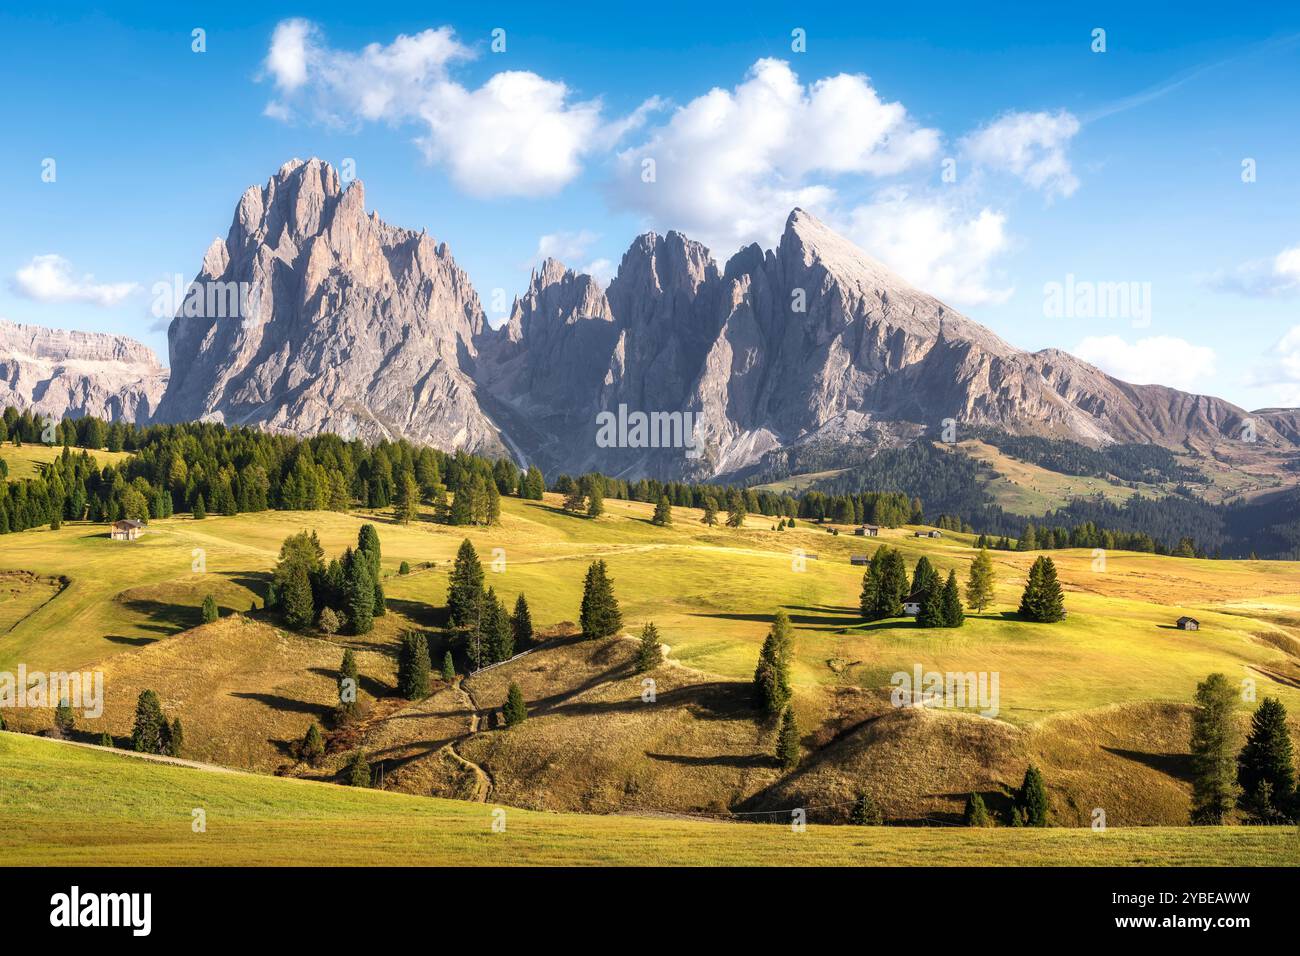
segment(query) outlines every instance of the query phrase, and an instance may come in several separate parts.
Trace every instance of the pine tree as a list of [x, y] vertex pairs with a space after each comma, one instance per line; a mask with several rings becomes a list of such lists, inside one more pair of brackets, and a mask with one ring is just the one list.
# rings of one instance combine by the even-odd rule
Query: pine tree
[[368, 634], [373, 628], [373, 622], [375, 598], [375, 583], [371, 575], [371, 566], [363, 552], [356, 552], [348, 566], [345, 586], [347, 610], [353, 633], [357, 635]]
[[621, 612], [612, 587], [613, 582], [608, 576], [605, 562], [599, 559], [590, 565], [586, 577], [580, 611], [580, 624], [583, 635], [588, 638], [599, 638], [615, 634], [622, 626]]
[[493, 588], [489, 588], [484, 597], [482, 610], [479, 623], [479, 645], [486, 663], [494, 663], [510, 659], [514, 652], [514, 641], [509, 615]]
[[1286, 709], [1278, 698], [1265, 697], [1252, 716], [1251, 728], [1237, 761], [1237, 781], [1241, 789], [1241, 804], [1258, 822], [1279, 822], [1290, 815], [1295, 791], [1295, 773], [1292, 742], [1286, 721]]
[[418, 518], [419, 506], [419, 489], [413, 474], [409, 471], [404, 473], [398, 482], [397, 495], [395, 506], [395, 518], [398, 523], [407, 524]]
[[985, 610], [992, 603], [995, 572], [991, 558], [986, 548], [982, 547], [971, 565], [966, 590], [966, 601], [971, 609], [978, 612]]
[[951, 628], [960, 627], [964, 624], [964, 612], [960, 596], [959, 588], [955, 571], [951, 570], [942, 593], [940, 601], [942, 608], [943, 626]]
[[326, 607], [320, 613], [317, 623], [318, 629], [323, 633], [329, 636], [336, 634], [341, 628], [341, 623], [338, 614], [332, 608]]
[[864, 826], [880, 826], [883, 822], [883, 815], [871, 796], [864, 791], [857, 794], [850, 813], [850, 821], [853, 825]]
[[212, 623], [218, 620], [219, 616], [219, 610], [216, 601], [212, 595], [208, 593], [203, 600], [202, 605], [202, 620], [204, 624]]
[[530, 611], [524, 593], [519, 593], [513, 613], [510, 621], [513, 634], [513, 642], [516, 650], [524, 650], [529, 648], [533, 642], [534, 634]]
[[800, 755], [800, 736], [796, 718], [792, 708], [787, 707], [783, 713], [776, 749], [776, 756], [782, 767], [788, 771], [794, 768], [798, 763]]
[[901, 616], [903, 612], [902, 603], [908, 592], [908, 583], [905, 560], [901, 551], [891, 548], [881, 548], [886, 552], [882, 563], [874, 619], [881, 619]]
[[1055, 565], [1051, 558], [1046, 556], [1038, 556], [1031, 567], [1027, 583], [1023, 593], [1019, 611], [1020, 615], [1028, 620], [1043, 623], [1056, 623], [1065, 617], [1063, 593], [1058, 580]]
[[373, 588], [373, 592], [372, 612], [374, 617], [383, 617], [386, 613], [386, 598], [382, 583], [379, 579], [375, 579]]
[[1021, 812], [1025, 826], [1040, 827], [1049, 827], [1049, 812], [1047, 794], [1042, 776], [1037, 767], [1031, 764], [1028, 768], [1021, 786], [1016, 795], [1016, 808]]
[[964, 824], [969, 827], [989, 827], [992, 821], [981, 795], [973, 792], [968, 798], [964, 814]]
[[449, 684], [454, 683], [456, 675], [452, 654], [450, 650], [445, 652], [442, 667], [442, 677], [443, 681]]
[[324, 753], [324, 741], [318, 726], [314, 721], [309, 727], [300, 746], [300, 756], [309, 763], [314, 764]]
[[600, 517], [604, 512], [604, 495], [605, 491], [603, 478], [596, 475], [583, 476], [582, 482], [586, 485], [587, 505], [587, 515], [592, 518]]
[[109, 749], [114, 749], [115, 745], [112, 736], [106, 731], [102, 733], [99, 743], [99, 746]]
[[195, 499], [192, 510], [192, 516], [194, 520], [201, 520], [206, 518], [206, 509], [204, 500], [201, 494]]
[[784, 610], [778, 610], [774, 616], [773, 623], [761, 650], [753, 681], [757, 706], [768, 716], [774, 716], [782, 711], [790, 700], [789, 666], [793, 648], [792, 632], [788, 616]]
[[306, 565], [300, 561], [293, 561], [285, 571], [285, 576], [280, 586], [278, 601], [286, 626], [296, 630], [301, 630], [310, 626], [315, 617], [311, 586]]
[[1036, 530], [1033, 524], [1029, 523], [1018, 541], [1017, 550], [1022, 551], [1027, 551], [1036, 550], [1038, 546]]
[[715, 498], [711, 496], [706, 496], [704, 502], [704, 513], [701, 520], [706, 526], [711, 527], [716, 526], [718, 522], [717, 513], [718, 504]]
[[75, 714], [68, 699], [64, 696], [55, 708], [54, 719], [55, 727], [59, 735], [65, 737], [71, 734], [75, 727]]
[[182, 723], [179, 718], [175, 718], [172, 722], [168, 731], [167, 738], [166, 753], [171, 756], [176, 757], [181, 757], [184, 746], [184, 739]]
[[338, 679], [338, 690], [339, 704], [336, 711], [340, 723], [345, 723], [359, 715], [360, 711], [359, 696], [359, 670], [353, 650], [349, 648], [344, 651]]
[[132, 747], [137, 752], [159, 754], [164, 753], [164, 743], [167, 725], [158, 697], [154, 691], [146, 689], [139, 694], [132, 733]]
[[521, 689], [517, 683], [512, 682], [509, 686], [507, 700], [503, 708], [503, 716], [507, 727], [513, 727], [522, 723], [527, 717], [527, 707]]
[[370, 767], [362, 751], [356, 751], [351, 758], [347, 767], [348, 782], [350, 786], [369, 788], [372, 784]]
[[466, 538], [460, 546], [450, 577], [447, 606], [451, 625], [459, 628], [476, 627], [483, 594], [484, 571], [472, 543]]
[[641, 634], [636, 667], [637, 673], [643, 673], [651, 671], [658, 667], [662, 661], [662, 646], [659, 640], [659, 633], [655, 625], [651, 622], [647, 622], [644, 626]]
[[1191, 822], [1195, 825], [1222, 825], [1232, 810], [1238, 797], [1236, 749], [1237, 742], [1233, 714], [1237, 694], [1227, 677], [1215, 672], [1197, 685], [1196, 707], [1193, 713], [1190, 747], [1192, 756], [1193, 785]]
[[666, 495], [660, 497], [651, 520], [652, 524], [660, 526], [671, 526], [672, 522], [672, 513], [670, 501]]
[[888, 548], [880, 547], [872, 555], [868, 568], [863, 577], [863, 583], [860, 595], [860, 613], [864, 620], [870, 621], [879, 619], [881, 579]]
[[726, 525], [732, 528], [741, 528], [744, 523], [747, 513], [744, 497], [737, 491], [733, 489], [728, 494], [727, 500], [728, 514]]
[[398, 674], [398, 693], [408, 700], [422, 700], [431, 694], [430, 684], [431, 664], [426, 637], [421, 631], [408, 631], [403, 634], [399, 655]]

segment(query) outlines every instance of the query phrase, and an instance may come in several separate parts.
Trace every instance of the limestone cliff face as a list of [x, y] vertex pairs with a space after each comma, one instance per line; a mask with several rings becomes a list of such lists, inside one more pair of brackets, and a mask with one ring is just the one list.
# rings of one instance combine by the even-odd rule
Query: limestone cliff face
[[363, 185], [355, 181], [344, 191], [333, 168], [317, 160], [284, 165], [263, 187], [251, 187], [241, 198], [227, 237], [211, 244], [195, 282], [199, 288], [239, 289], [240, 314], [178, 314], [168, 332], [172, 377], [156, 417], [165, 422], [209, 417], [304, 435], [324, 431], [366, 439], [405, 437], [434, 445], [498, 453], [505, 451], [497, 429], [478, 405], [472, 373], [476, 354], [475, 338], [486, 322], [477, 295], [446, 247], [424, 234], [392, 227], [365, 211]]
[[[423, 234], [392, 227], [365, 211], [361, 182], [343, 189], [330, 165], [295, 160], [241, 198], [228, 236], [210, 246], [196, 281], [198, 288], [239, 289], [248, 306], [240, 316], [180, 313], [168, 330], [172, 374], [156, 418], [167, 421], [212, 417], [304, 434], [327, 430], [364, 438], [395, 437], [534, 460], [548, 472], [598, 469], [615, 475], [705, 478], [736, 473], [756, 464], [768, 453], [812, 440], [877, 444], [937, 432], [945, 419], [1094, 443], [1136, 441], [1199, 449], [1239, 437], [1249, 413], [1217, 398], [1122, 382], [1059, 350], [1025, 353], [908, 283], [803, 210], [793, 210], [776, 249], [744, 248], [720, 268], [705, 247], [675, 232], [637, 236], [608, 288], [550, 258], [538, 267], [503, 328], [488, 328], [475, 291], [446, 248]], [[697, 453], [682, 448], [604, 447], [597, 441], [597, 415], [618, 412], [690, 415]], [[1273, 413], [1256, 416], [1252, 426], [1265, 446], [1296, 444], [1293, 418]]]
[[166, 387], [168, 374], [149, 347], [126, 337], [105, 334], [55, 330], [0, 320], [0, 407], [11, 406], [54, 417], [91, 415], [111, 421], [126, 421], [141, 424], [149, 421]]

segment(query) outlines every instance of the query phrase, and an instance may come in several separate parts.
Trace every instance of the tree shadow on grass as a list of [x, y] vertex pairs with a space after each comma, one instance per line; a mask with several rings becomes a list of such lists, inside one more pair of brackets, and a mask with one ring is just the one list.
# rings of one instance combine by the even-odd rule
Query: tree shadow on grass
[[702, 767], [727, 767], [740, 769], [771, 768], [779, 765], [774, 757], [766, 754], [740, 754], [694, 755], [665, 754], [646, 751], [646, 755], [649, 759], [683, 766]]
[[423, 628], [433, 629], [438, 628], [444, 628], [449, 625], [448, 610], [444, 607], [437, 607], [424, 602], [388, 597], [386, 603], [389, 609], [406, 617]]
[[[796, 606], [789, 616], [791, 623], [797, 625], [818, 630], [833, 631], [861, 623], [861, 615], [844, 613], [838, 608], [807, 608], [816, 613], [797, 613], [801, 609]], [[764, 613], [700, 612], [692, 616], [724, 620], [747, 621], [769, 624], [773, 621], [773, 615]]]
[[127, 610], [146, 616], [151, 623], [141, 626], [169, 634], [179, 630], [185, 630], [199, 626], [202, 622], [201, 606], [191, 606], [146, 599], [127, 599], [121, 602]]
[[104, 639], [113, 643], [136, 647], [142, 647], [162, 639], [160, 637], [150, 637], [146, 636], [138, 637], [129, 637], [117, 635], [105, 635]]
[[[395, 688], [364, 674], [358, 674], [358, 688], [375, 698], [382, 698], [395, 693]], [[328, 678], [337, 682], [339, 675], [338, 670], [324, 667], [313, 667], [308, 669], [309, 673]]]
[[298, 713], [309, 714], [321, 719], [331, 711], [329, 707], [298, 700], [280, 695], [255, 692], [232, 692], [230, 696], [241, 699], [257, 701], [275, 710], [288, 713]]
[[1136, 762], [1184, 782], [1192, 782], [1193, 776], [1192, 755], [1175, 753], [1153, 753], [1103, 746], [1102, 749], [1109, 753]]

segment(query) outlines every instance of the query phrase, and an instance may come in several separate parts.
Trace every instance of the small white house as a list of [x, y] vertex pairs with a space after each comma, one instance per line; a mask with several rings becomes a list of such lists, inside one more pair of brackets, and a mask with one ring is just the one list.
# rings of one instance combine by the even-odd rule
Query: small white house
[[1199, 630], [1199, 620], [1186, 616], [1178, 618], [1177, 625], [1179, 629], [1190, 631]]
[[121, 540], [132, 541], [138, 539], [143, 531], [143, 523], [137, 520], [117, 520], [111, 525], [110, 535], [113, 540]]
[[869, 525], [864, 525], [857, 528], [854, 533], [858, 536], [878, 536], [879, 530], [879, 526]]
[[903, 601], [903, 611], [905, 616], [914, 617], [919, 616], [920, 606], [919, 598], [913, 597], [909, 597]]

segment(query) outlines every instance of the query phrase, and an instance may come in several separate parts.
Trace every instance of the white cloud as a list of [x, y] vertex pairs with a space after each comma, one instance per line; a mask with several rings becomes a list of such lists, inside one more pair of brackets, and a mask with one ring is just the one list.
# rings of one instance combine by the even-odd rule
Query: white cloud
[[1257, 364], [1247, 377], [1247, 386], [1272, 386], [1279, 405], [1292, 407], [1300, 405], [1300, 324], [1289, 329], [1273, 347], [1265, 360]]
[[1068, 111], [1061, 110], [1055, 113], [1041, 112], [1010, 112], [962, 139], [961, 145], [966, 156], [979, 166], [1011, 173], [1032, 187], [1050, 196], [1068, 197], [1078, 189], [1079, 181], [1072, 171], [1066, 152], [1068, 145], [1080, 128], [1080, 121]]
[[1136, 384], [1160, 384], [1195, 393], [1206, 393], [1208, 380], [1215, 375], [1216, 354], [1212, 348], [1194, 345], [1181, 338], [1166, 336], [1148, 337], [1129, 343], [1118, 335], [1086, 337], [1072, 350], [1076, 356], [1095, 365], [1119, 379]]
[[1207, 284], [1216, 291], [1236, 293], [1244, 296], [1265, 298], [1295, 294], [1300, 291], [1300, 245], [1283, 250], [1271, 259], [1246, 263], [1229, 272], [1216, 274], [1210, 277]]
[[140, 288], [137, 283], [97, 283], [91, 274], [77, 276], [68, 260], [57, 254], [37, 255], [15, 274], [12, 285], [17, 293], [33, 300], [48, 302], [83, 302], [105, 307], [115, 306]]
[[[878, 176], [893, 175], [931, 160], [938, 152], [939, 132], [918, 126], [900, 103], [883, 103], [866, 76], [841, 74], [804, 85], [785, 61], [762, 58], [751, 67], [743, 81], [731, 90], [715, 88], [674, 110], [666, 122], [652, 130], [644, 142], [618, 154], [615, 197], [618, 204], [644, 212], [659, 227], [681, 229], [724, 255], [749, 242], [769, 243], [779, 234], [789, 210], [795, 206], [824, 211], [837, 196], [830, 179], [848, 174]], [[654, 160], [654, 182], [644, 181], [645, 160]]]
[[429, 161], [444, 166], [457, 186], [476, 196], [531, 196], [552, 194], [576, 177], [589, 153], [610, 148], [617, 137], [640, 124], [657, 101], [649, 101], [629, 116], [605, 122], [599, 100], [575, 101], [566, 84], [524, 71], [499, 72], [477, 89], [469, 89], [450, 77], [450, 67], [475, 56], [475, 51], [459, 42], [450, 27], [426, 30], [412, 36], [400, 35], [387, 45], [371, 43], [358, 52], [330, 48], [319, 28], [307, 20], [283, 20], [275, 29], [264, 65], [279, 94], [263, 112], [282, 121], [300, 114], [327, 125], [347, 126], [362, 122], [415, 123], [426, 130], [417, 140]]
[[587, 258], [591, 246], [599, 239], [599, 235], [586, 229], [575, 232], [559, 232], [541, 236], [530, 265], [536, 266], [548, 258], [553, 258], [579, 273], [585, 273], [593, 277], [599, 284], [606, 285], [612, 279], [615, 269], [613, 262], [606, 258], [599, 258], [582, 263]]
[[933, 295], [958, 304], [977, 305], [1006, 301], [1014, 290], [1010, 287], [999, 287], [994, 277], [993, 261], [1010, 245], [1005, 229], [1005, 215], [986, 207], [970, 215], [935, 199], [914, 199], [902, 190], [889, 190], [871, 203], [851, 210], [845, 230], [852, 240], [916, 286]]

